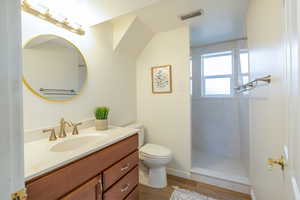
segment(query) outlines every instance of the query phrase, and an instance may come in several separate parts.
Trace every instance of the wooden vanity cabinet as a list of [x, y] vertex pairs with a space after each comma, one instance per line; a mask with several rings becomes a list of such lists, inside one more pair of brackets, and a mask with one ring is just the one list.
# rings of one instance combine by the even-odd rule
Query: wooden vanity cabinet
[[26, 187], [28, 196], [26, 200], [124, 200], [129, 198], [131, 200], [138, 200], [138, 196], [136, 192], [138, 185], [138, 135], [136, 134], [108, 147], [64, 166], [60, 168], [26, 182]]

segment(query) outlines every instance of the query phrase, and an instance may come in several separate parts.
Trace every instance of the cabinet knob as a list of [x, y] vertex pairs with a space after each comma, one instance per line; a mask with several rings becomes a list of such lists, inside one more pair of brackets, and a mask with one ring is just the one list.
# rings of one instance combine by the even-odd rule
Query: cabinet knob
[[130, 184], [126, 184], [122, 189], [121, 187], [121, 191], [122, 193], [127, 191], [129, 188]]
[[122, 169], [121, 167], [121, 172], [125, 171], [129, 169], [130, 165], [128, 162]]

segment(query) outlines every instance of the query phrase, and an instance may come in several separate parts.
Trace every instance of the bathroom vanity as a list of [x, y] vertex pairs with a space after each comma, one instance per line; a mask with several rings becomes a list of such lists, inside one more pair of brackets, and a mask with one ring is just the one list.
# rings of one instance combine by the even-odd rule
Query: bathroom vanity
[[28, 196], [28, 200], [54, 200], [58, 199], [65, 200], [138, 200], [138, 136], [134, 129], [130, 129], [115, 127], [107, 131], [97, 132], [92, 128], [85, 130], [78, 136], [70, 136], [64, 139], [60, 139], [52, 143], [46, 139], [25, 143], [25, 162], [26, 187]]
[[[94, 120], [87, 120], [89, 125], [78, 132], [77, 126], [83, 123], [72, 123], [73, 132], [66, 134], [66, 124], [71, 124], [62, 118], [60, 121], [60, 127], [53, 127], [43, 130], [35, 130], [33, 134], [26, 132], [25, 137], [24, 152], [26, 188], [29, 200], [138, 200], [138, 139], [137, 130], [131, 128], [111, 127], [107, 130], [103, 131], [96, 131], [94, 127]], [[23, 47], [23, 82], [26, 88], [34, 95], [45, 101], [53, 103], [58, 103], [70, 101], [81, 94], [87, 80], [88, 68], [86, 60], [84, 56], [79, 49], [71, 42], [59, 36], [53, 35], [39, 35], [26, 42]]]

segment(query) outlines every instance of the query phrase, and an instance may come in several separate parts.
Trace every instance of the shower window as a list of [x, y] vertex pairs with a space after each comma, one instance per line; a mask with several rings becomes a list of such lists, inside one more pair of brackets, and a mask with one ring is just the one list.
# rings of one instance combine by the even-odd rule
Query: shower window
[[227, 52], [223, 52], [219, 53], [209, 54], [202, 55], [202, 78], [201, 76], [202, 84], [202, 96], [231, 96], [233, 92], [232, 93], [233, 75], [233, 54], [232, 50]]

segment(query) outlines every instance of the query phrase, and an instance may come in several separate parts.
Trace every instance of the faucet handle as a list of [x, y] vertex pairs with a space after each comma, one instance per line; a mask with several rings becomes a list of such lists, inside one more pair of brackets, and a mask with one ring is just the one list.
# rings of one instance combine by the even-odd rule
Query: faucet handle
[[71, 124], [74, 128], [73, 129], [72, 135], [78, 135], [79, 134], [78, 127], [78, 126], [82, 125], [82, 122], [76, 123], [71, 122]]
[[69, 122], [67, 121], [63, 118], [61, 118], [60, 123], [63, 128], [66, 124], [69, 128], [70, 126], [71, 128], [72, 122]]
[[83, 122], [75, 123], [71, 122], [73, 121], [68, 122], [72, 125], [70, 126], [76, 127], [83, 124], [81, 123]]
[[53, 128], [49, 129], [47, 129], [43, 130], [43, 133], [51, 132], [49, 139], [49, 141], [53, 141], [57, 140], [57, 135], [56, 137], [55, 129]]
[[67, 125], [69, 127], [73, 126], [72, 123], [72, 122], [65, 121], [65, 123], [64, 121], [65, 125]]

